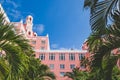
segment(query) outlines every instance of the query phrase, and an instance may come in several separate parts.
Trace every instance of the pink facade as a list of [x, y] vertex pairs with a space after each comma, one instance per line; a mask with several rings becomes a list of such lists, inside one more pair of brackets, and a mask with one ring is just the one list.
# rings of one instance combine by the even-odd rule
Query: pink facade
[[63, 77], [64, 73], [67, 72], [72, 72], [72, 69], [76, 67], [79, 67], [82, 69], [86, 69], [85, 68], [81, 66], [81, 68], [80, 65], [80, 61], [82, 58], [82, 57], [86, 55], [86, 51], [79, 51], [69, 50], [65, 51], [59, 50], [48, 50], [48, 51], [46, 50], [44, 51], [37, 51], [36, 54], [36, 58], [39, 58], [42, 62], [44, 64], [48, 65], [50, 67], [51, 71], [55, 73], [57, 80], [70, 80], [67, 78]]
[[84, 57], [88, 56], [88, 54], [85, 46], [84, 45], [83, 50], [50, 50], [50, 46], [48, 33], [46, 36], [37, 36], [37, 33], [33, 32], [32, 27], [33, 29], [33, 17], [31, 15], [27, 16], [25, 23], [24, 24], [22, 20], [19, 22], [10, 22], [9, 19], [5, 13], [1, 5], [0, 4], [0, 9], [1, 9], [0, 13], [3, 13], [5, 18], [5, 24], [10, 23], [12, 23], [14, 26], [14, 28], [17, 34], [21, 34], [27, 39], [28, 39], [30, 44], [35, 52], [35, 57], [40, 59], [42, 63], [48, 65], [51, 71], [55, 74], [56, 78], [56, 80], [71, 80], [70, 78], [66, 77], [64, 77], [64, 74], [67, 72], [71, 72], [73, 68], [77, 67], [83, 70], [85, 69], [84, 66], [80, 66], [80, 60]]
[[86, 69], [82, 66], [80, 66], [80, 60], [85, 56], [87, 56], [87, 51], [85, 50], [50, 50], [49, 39], [48, 33], [46, 36], [37, 36], [37, 33], [33, 32], [32, 28], [33, 26], [33, 17], [29, 15], [26, 19], [26, 21], [24, 24], [22, 21], [18, 22], [13, 22], [13, 26], [14, 24], [16, 31], [17, 29], [18, 34], [23, 34], [23, 36], [25, 36], [28, 40], [29, 38], [30, 44], [33, 48], [35, 52], [35, 57], [40, 59], [42, 63], [48, 65], [51, 71], [55, 74], [56, 78], [56, 80], [71, 80], [70, 78], [66, 77], [64, 77], [64, 74], [67, 72], [71, 72], [73, 68], [78, 67], [83, 70]]
[[[33, 29], [33, 18], [30, 14], [26, 19], [26, 21], [24, 24], [23, 21], [17, 22], [11, 22], [15, 27], [16, 32], [17, 34], [21, 34], [26, 38], [28, 39], [30, 44], [33, 48], [33, 49], [35, 52], [35, 57], [40, 59], [42, 63], [48, 65], [51, 71], [55, 74], [56, 78], [56, 80], [71, 80], [70, 78], [66, 77], [64, 77], [64, 74], [67, 72], [72, 72], [72, 69], [76, 67], [80, 68], [81, 70], [85, 70], [87, 69], [83, 66], [80, 66], [80, 62], [83, 57], [90, 57], [90, 55], [87, 50], [88, 50], [88, 47], [86, 42], [83, 44], [82, 49], [83, 50], [50, 50], [50, 46], [48, 33], [46, 36], [37, 36], [37, 33], [33, 32], [32, 27]], [[10, 21], [6, 14], [5, 13], [0, 3], [0, 11], [1, 9], [0, 13], [3, 13], [5, 18], [5, 24], [10, 23]], [[113, 49], [114, 54], [119, 54], [119, 49], [115, 49], [114, 51]], [[119, 59], [117, 64], [120, 68], [120, 61]]]

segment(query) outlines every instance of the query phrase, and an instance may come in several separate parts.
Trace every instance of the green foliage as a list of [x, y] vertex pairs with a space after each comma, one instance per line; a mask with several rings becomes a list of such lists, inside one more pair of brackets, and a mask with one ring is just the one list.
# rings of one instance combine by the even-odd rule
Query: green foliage
[[51, 72], [50, 71], [48, 67], [48, 66], [42, 64], [41, 65], [39, 60], [34, 58], [34, 56], [31, 56], [29, 64], [29, 71], [28, 69], [27, 74], [24, 75], [24, 79], [27, 80], [44, 80], [44, 76], [45, 78], [46, 76], [52, 79], [55, 79], [55, 77], [53, 73]]
[[[75, 80], [110, 80], [120, 80], [120, 71], [116, 66], [118, 60], [120, 55], [118, 55], [120, 54], [114, 55], [113, 50], [116, 49], [120, 48], [120, 0], [84, 0], [84, 7], [90, 9], [90, 23], [92, 32], [90, 36], [88, 37], [87, 42], [89, 49], [90, 54], [91, 52], [91, 56], [90, 60], [84, 60], [82, 64], [82, 65], [86, 65], [90, 64], [90, 72], [87, 73], [87, 77], [83, 78], [81, 78], [85, 76], [80, 74], [84, 72], [79, 70], [74, 69], [72, 72], [65, 73], [67, 74], [65, 75]], [[88, 61], [88, 64], [86, 64], [86, 61]], [[119, 53], [119, 49], [118, 52]]]
[[[119, 55], [114, 55], [113, 50], [119, 48], [120, 48], [120, 6], [120, 1], [118, 0], [84, 0], [84, 7], [90, 8], [90, 23], [92, 32], [90, 36], [89, 36], [87, 41], [90, 53], [92, 54], [91, 63], [91, 69], [90, 73], [89, 80], [119, 80], [120, 76], [116, 74], [119, 74], [120, 72], [118, 72], [119, 70], [116, 72], [114, 70], [118, 68], [115, 68], [118, 58], [119, 60]], [[119, 54], [119, 51], [118, 52]]]
[[120, 80], [120, 70], [116, 65], [113, 69], [112, 78], [112, 80]]
[[84, 7], [89, 7], [91, 11], [90, 22], [91, 28], [93, 32], [99, 31], [100, 33], [104, 33], [104, 29], [108, 26], [106, 26], [108, 22], [108, 19], [111, 18], [112, 14], [112, 12], [116, 11], [117, 9], [118, 11], [118, 7], [116, 6], [120, 6], [119, 0], [85, 0], [84, 3]]
[[73, 72], [66, 72], [65, 76], [66, 76], [74, 80], [87, 80], [87, 79], [89, 75], [88, 73], [90, 72], [88, 72], [79, 70], [79, 68], [75, 68], [71, 71]]
[[0, 56], [0, 80], [44, 80], [44, 76], [47, 76], [51, 78], [55, 79], [55, 78], [54, 74], [50, 72], [48, 67], [47, 66], [40, 63], [41, 62], [32, 55], [34, 55], [33, 52], [34, 52], [28, 42], [30, 42], [21, 35], [16, 34], [16, 31], [15, 33], [13, 25], [5, 24], [4, 23], [4, 19], [2, 14], [0, 14], [0, 54], [1, 52], [2, 56]]

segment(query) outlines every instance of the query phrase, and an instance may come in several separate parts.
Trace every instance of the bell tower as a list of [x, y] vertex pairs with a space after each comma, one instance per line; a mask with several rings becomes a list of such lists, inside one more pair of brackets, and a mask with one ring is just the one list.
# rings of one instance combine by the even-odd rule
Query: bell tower
[[30, 15], [28, 15], [26, 19], [26, 27], [27, 33], [28, 35], [32, 35], [32, 34], [33, 30], [32, 32], [33, 22], [33, 17]]

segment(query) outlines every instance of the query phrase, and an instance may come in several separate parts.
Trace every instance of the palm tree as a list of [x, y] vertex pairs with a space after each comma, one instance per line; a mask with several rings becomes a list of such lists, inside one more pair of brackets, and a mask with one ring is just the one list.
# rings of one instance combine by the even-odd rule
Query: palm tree
[[111, 18], [112, 14], [115, 14], [117, 10], [118, 13], [120, 10], [120, 6], [119, 8], [120, 4], [120, 1], [118, 0], [84, 0], [84, 7], [86, 8], [90, 8], [91, 15], [90, 18], [90, 22], [91, 28], [93, 32], [95, 31], [99, 31], [100, 33], [104, 33], [105, 28], [106, 28], [110, 18], [112, 19], [114, 18]]
[[29, 62], [28, 55], [31, 54], [33, 53], [31, 52], [33, 52], [31, 47], [28, 43], [28, 39], [27, 41], [22, 35], [17, 35], [14, 30], [13, 26], [9, 24], [4, 24], [4, 19], [2, 14], [0, 14], [0, 48], [2, 53], [1, 54], [5, 56], [0, 57], [0, 76], [1, 74], [0, 79], [3, 80], [18, 80], [22, 77], [25, 70], [27, 70], [28, 67], [27, 64]]
[[116, 65], [113, 69], [112, 80], [120, 80], [120, 71]]
[[0, 49], [2, 56], [0, 58], [0, 80], [43, 80], [46, 76], [51, 78], [54, 79], [55, 79], [55, 78], [54, 74], [50, 72], [48, 67], [45, 65], [41, 64], [39, 60], [37, 59], [35, 59], [32, 48], [29, 44], [27, 39], [26, 39], [21, 35], [16, 34], [15, 30], [14, 32], [14, 27], [12, 25], [8, 24], [4, 24], [4, 19], [2, 13], [0, 16]]
[[75, 68], [71, 71], [73, 72], [66, 72], [64, 76], [66, 76], [74, 80], [87, 80], [87, 79], [89, 75], [88, 73], [90, 72], [88, 72], [79, 70], [79, 68]]
[[24, 79], [27, 80], [44, 80], [44, 78], [48, 77], [52, 79], [53, 80], [55, 79], [55, 75], [51, 72], [50, 71], [48, 67], [49, 66], [47, 66], [43, 64], [40, 64], [42, 63], [38, 60], [40, 59], [35, 59], [34, 56], [31, 56], [29, 66], [29, 70], [28, 70], [26, 75], [25, 73]]
[[[112, 52], [111, 54], [112, 50], [113, 50], [120, 47], [120, 15], [120, 1], [118, 0], [85, 0], [84, 5], [85, 8], [90, 8], [90, 14], [91, 14], [90, 18], [90, 22], [92, 33], [88, 39], [87, 43], [88, 41], [89, 50], [93, 55], [91, 68], [92, 68], [91, 72], [94, 73], [94, 77], [95, 76], [92, 80], [112, 80], [112, 70], [113, 70], [115, 65], [116, 65], [117, 60], [119, 57], [119, 55], [115, 56], [117, 55], [114, 56]], [[103, 64], [105, 61], [106, 63], [103, 66]], [[109, 64], [112, 67], [108, 67]], [[109, 79], [108, 79], [108, 75], [110, 76]], [[110, 62], [113, 61], [113, 63]]]

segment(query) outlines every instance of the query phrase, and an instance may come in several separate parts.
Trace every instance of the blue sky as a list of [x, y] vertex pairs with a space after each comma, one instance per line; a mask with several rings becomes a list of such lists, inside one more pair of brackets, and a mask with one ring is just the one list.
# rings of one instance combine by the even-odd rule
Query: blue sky
[[49, 34], [51, 49], [71, 49], [69, 48], [81, 49], [82, 44], [87, 37], [88, 37], [90, 33], [89, 18], [89, 11], [84, 9], [83, 8], [83, 1], [85, 0], [1, 0], [2, 5], [10, 20], [10, 21], [15, 22], [17, 22], [21, 20], [22, 18], [24, 21], [27, 15], [32, 15], [34, 19], [34, 26], [33, 30], [39, 35], [46, 36], [44, 35]]

